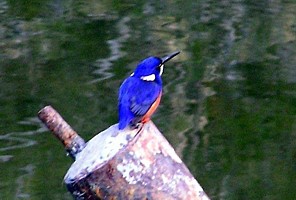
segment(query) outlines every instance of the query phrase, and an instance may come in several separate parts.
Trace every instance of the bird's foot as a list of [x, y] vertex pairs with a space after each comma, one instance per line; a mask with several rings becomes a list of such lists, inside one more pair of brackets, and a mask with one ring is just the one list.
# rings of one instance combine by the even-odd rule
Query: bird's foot
[[130, 124], [130, 127], [132, 130], [137, 129], [141, 129], [143, 127], [143, 123], [139, 122], [138, 123]]

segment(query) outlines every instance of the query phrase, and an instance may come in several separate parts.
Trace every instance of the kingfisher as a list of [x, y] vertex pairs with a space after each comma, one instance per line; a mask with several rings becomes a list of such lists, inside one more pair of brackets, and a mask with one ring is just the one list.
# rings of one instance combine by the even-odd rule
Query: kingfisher
[[149, 121], [151, 116], [155, 111], [159, 105], [162, 94], [162, 81], [161, 76], [163, 72], [164, 64], [171, 59], [180, 53], [180, 51], [176, 51], [166, 56], [161, 58], [152, 56], [145, 59], [140, 62], [137, 66], [134, 72], [127, 78], [123, 82], [120, 87], [119, 92], [118, 104], [119, 116], [119, 124], [118, 126], [119, 130], [122, 130], [129, 126], [131, 129], [137, 128], [139, 123], [143, 124]]

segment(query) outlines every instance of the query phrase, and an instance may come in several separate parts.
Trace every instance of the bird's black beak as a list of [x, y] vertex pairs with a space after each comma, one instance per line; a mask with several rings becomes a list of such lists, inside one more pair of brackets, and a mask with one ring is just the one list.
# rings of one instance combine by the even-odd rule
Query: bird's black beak
[[177, 52], [174, 52], [162, 58], [161, 57], [162, 63], [163, 64], [171, 59], [180, 53], [180, 51], [175, 51]]

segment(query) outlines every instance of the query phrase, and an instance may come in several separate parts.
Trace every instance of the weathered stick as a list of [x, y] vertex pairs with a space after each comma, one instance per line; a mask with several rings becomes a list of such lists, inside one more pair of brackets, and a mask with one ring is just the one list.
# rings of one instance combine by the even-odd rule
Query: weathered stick
[[[159, 200], [163, 199], [168, 200], [207, 200], [209, 199], [199, 184], [194, 178], [188, 169], [180, 159], [166, 139], [162, 135], [153, 123], [150, 121], [143, 126], [140, 130], [129, 130], [119, 131], [117, 124], [100, 133], [90, 140], [82, 151], [76, 155], [76, 159], [65, 176], [64, 180], [68, 189], [76, 200], [84, 199], [131, 200], [137, 199], [146, 200]], [[47, 126], [53, 131], [58, 131], [51, 126]], [[50, 122], [53, 121], [49, 119], [44, 122]], [[64, 146], [68, 142], [63, 142]]]
[[57, 111], [50, 106], [46, 106], [38, 112], [38, 116], [39, 118], [56, 137], [61, 141], [69, 155], [74, 159], [77, 154], [85, 147], [85, 143], [83, 139], [69, 126], [65, 120], [61, 117]]

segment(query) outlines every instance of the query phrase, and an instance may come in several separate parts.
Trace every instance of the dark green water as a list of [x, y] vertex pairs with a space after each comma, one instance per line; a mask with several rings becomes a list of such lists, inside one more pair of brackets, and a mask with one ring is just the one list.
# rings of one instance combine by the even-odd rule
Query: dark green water
[[117, 90], [123, 79], [129, 75], [139, 60], [151, 55], [161, 56], [176, 50], [183, 51], [178, 57], [168, 64], [163, 76], [164, 94], [160, 107], [152, 119], [173, 146], [207, 193], [213, 199], [296, 199], [296, 1], [267, 0], [257, 1], [215, 1], [211, 0], [189, 1], [125, 1], [35, 0], [0, 0], [0, 199], [72, 199], [63, 184], [63, 177], [72, 162], [65, 154], [61, 145], [42, 125], [37, 118], [37, 113], [44, 105], [52, 104], [82, 137], [88, 140], [98, 132], [117, 122]]

